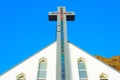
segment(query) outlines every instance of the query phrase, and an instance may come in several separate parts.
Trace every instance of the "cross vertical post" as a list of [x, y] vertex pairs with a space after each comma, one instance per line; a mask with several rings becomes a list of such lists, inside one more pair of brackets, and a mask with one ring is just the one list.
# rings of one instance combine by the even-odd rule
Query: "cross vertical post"
[[56, 68], [56, 80], [72, 80], [71, 69], [71, 65], [70, 60], [71, 60], [70, 58], [69, 49], [67, 37], [67, 26], [66, 21], [74, 21], [75, 17], [74, 14], [75, 16], [74, 12], [66, 12], [66, 8], [64, 7], [58, 7], [58, 12], [49, 12], [49, 20], [52, 21], [57, 21], [57, 53]]

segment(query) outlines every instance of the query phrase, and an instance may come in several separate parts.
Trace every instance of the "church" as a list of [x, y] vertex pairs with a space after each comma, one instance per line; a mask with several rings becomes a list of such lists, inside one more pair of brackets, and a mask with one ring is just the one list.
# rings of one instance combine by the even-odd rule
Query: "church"
[[65, 7], [58, 7], [58, 11], [56, 12], [49, 12], [48, 16], [50, 21], [57, 21], [57, 30], [56, 32], [57, 36], [57, 40], [50, 45], [45, 48], [29, 58], [22, 62], [18, 65], [13, 68], [0, 76], [0, 80], [120, 80], [120, 72], [111, 67], [104, 63], [99, 60], [85, 51], [79, 48], [73, 44], [69, 42], [68, 43], [67, 34], [67, 21], [74, 21], [75, 19], [75, 13], [73, 12], [67, 12]]

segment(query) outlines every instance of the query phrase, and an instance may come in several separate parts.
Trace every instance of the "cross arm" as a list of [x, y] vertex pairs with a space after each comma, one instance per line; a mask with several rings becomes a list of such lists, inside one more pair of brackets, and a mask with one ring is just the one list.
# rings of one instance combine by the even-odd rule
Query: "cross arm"
[[[63, 13], [66, 14], [66, 20], [69, 21], [74, 21], [75, 19], [75, 13], [73, 12], [69, 12], [67, 13]], [[57, 21], [57, 15], [60, 13], [55, 12], [57, 13], [51, 12], [49, 12], [49, 20], [52, 21]]]
[[73, 12], [70, 12], [66, 13], [66, 20], [69, 21], [74, 21], [75, 19], [75, 13]]
[[48, 17], [49, 15], [49, 20], [52, 21], [57, 21], [57, 14], [55, 13], [49, 12]]

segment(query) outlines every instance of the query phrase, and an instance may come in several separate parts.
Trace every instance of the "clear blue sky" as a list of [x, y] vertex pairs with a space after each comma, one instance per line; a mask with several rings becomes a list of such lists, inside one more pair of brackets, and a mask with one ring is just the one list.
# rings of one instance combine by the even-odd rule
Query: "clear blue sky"
[[79, 47], [88, 52], [92, 55], [98, 55], [109, 58], [113, 56], [120, 55], [120, 0], [0, 0], [0, 55], [0, 74], [1, 74], [8, 70], [17, 64], [23, 61], [37, 52], [42, 49], [54, 42], [56, 39], [56, 22], [49, 22], [48, 19], [48, 12], [51, 11], [55, 11], [57, 10], [57, 6], [66, 6], [68, 12], [69, 11], [74, 11], [76, 15], [76, 20], [73, 22], [68, 22], [68, 37], [69, 41]]

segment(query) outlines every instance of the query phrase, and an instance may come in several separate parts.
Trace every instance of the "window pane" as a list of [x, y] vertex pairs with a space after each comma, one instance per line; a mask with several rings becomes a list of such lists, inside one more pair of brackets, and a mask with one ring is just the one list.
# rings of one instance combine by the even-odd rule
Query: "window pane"
[[79, 70], [82, 69], [86, 69], [85, 64], [86, 63], [78, 63], [78, 66]]
[[62, 61], [61, 66], [64, 67], [65, 65], [64, 61], [63, 63]]
[[62, 68], [62, 72], [65, 72], [65, 70], [66, 69]]
[[61, 57], [61, 61], [64, 62], [64, 57]]
[[38, 74], [38, 78], [46, 78], [46, 71], [39, 71]]
[[44, 62], [42, 62], [38, 65], [40, 66], [39, 69], [40, 70], [46, 70], [47, 64]]
[[62, 80], [65, 80], [65, 78], [62, 78]]
[[79, 71], [79, 77], [82, 78], [87, 78], [87, 72], [85, 71]]
[[65, 78], [65, 73], [62, 73], [62, 78], [66, 79]]

